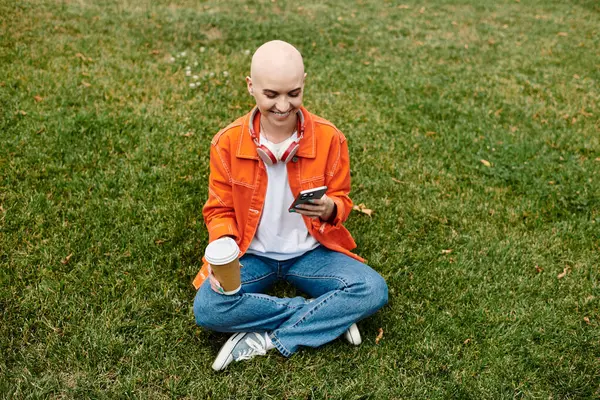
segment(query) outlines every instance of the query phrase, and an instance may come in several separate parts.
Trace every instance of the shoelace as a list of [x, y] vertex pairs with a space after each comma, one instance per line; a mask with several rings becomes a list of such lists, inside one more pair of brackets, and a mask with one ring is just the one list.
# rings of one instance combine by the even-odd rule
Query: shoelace
[[259, 334], [254, 334], [254, 337], [258, 339], [258, 342], [249, 337], [244, 339], [245, 344], [249, 347], [246, 349], [241, 351], [234, 357], [236, 361], [247, 360], [257, 355], [266, 355], [266, 342], [264, 338]]

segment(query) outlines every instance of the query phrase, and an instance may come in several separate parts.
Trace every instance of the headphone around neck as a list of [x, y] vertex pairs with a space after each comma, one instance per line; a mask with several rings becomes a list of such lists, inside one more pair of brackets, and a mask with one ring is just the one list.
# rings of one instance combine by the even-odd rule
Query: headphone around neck
[[[299, 148], [299, 141], [303, 138], [305, 127], [305, 122], [303, 114], [300, 109], [297, 111], [298, 121], [298, 138], [295, 140], [291, 140], [291, 142], [288, 146], [284, 146], [278, 151], [271, 148], [266, 144], [261, 144], [254, 130], [254, 122], [256, 117], [261, 115], [258, 108], [255, 108], [250, 117], [249, 126], [250, 135], [256, 146], [257, 154], [265, 164], [270, 166], [276, 164], [280, 161], [286, 164], [295, 156]], [[289, 139], [284, 142], [286, 145]]]

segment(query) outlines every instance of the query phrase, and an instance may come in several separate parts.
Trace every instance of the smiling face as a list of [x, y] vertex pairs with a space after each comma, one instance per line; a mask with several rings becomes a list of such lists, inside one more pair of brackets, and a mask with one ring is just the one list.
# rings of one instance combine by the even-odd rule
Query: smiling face
[[287, 43], [279, 41], [273, 41], [265, 44], [258, 49], [252, 58], [251, 77], [246, 78], [249, 92], [254, 97], [261, 114], [261, 122], [263, 126], [270, 134], [281, 135], [291, 134], [296, 126], [296, 111], [301, 107], [304, 87], [305, 73], [301, 55], [295, 48]]

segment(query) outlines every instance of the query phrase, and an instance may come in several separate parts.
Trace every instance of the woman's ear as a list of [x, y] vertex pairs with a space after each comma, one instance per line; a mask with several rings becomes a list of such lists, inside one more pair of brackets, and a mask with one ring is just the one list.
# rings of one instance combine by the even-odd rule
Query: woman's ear
[[248, 75], [246, 78], [247, 88], [249, 93], [253, 96], [253, 87], [251, 78]]

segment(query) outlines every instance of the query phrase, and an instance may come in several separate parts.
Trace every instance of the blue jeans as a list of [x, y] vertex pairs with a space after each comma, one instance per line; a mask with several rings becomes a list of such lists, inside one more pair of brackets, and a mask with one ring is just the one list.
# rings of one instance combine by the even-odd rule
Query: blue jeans
[[[208, 329], [221, 332], [268, 332], [275, 347], [287, 358], [301, 346], [318, 347], [339, 337], [354, 323], [373, 314], [388, 302], [388, 288], [383, 278], [369, 266], [343, 254], [321, 246], [291, 260], [279, 261], [247, 253], [240, 259], [242, 287], [238, 293], [229, 296], [217, 293], [212, 290], [207, 279], [196, 293], [193, 309], [197, 324]], [[263, 294], [279, 279], [285, 280], [315, 300], [310, 301], [302, 297], [280, 298]]]

